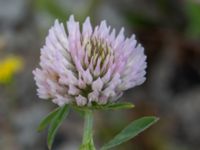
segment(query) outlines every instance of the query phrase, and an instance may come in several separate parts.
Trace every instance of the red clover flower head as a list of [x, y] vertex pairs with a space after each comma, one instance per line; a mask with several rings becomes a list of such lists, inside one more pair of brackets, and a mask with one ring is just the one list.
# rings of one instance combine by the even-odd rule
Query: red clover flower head
[[83, 24], [81, 30], [80, 27], [79, 22], [75, 21], [73, 15], [71, 15], [67, 24], [67, 33], [63, 24], [56, 20], [54, 26], [50, 29], [44, 46], [41, 50], [40, 64], [40, 68], [36, 68], [33, 72], [38, 89], [37, 90], [39, 97], [43, 99], [51, 99], [52, 101], [60, 106], [70, 103], [74, 103], [80, 106], [89, 106], [95, 103], [101, 105], [116, 101], [122, 94], [126, 90], [141, 84], [145, 81], [146, 67], [146, 57], [144, 53], [144, 48], [136, 42], [135, 35], [133, 35], [129, 38], [125, 38], [124, 33], [124, 27], [116, 36], [116, 31], [106, 24], [106, 21], [102, 21], [99, 26], [93, 28], [90, 22], [90, 18], [88, 17]]

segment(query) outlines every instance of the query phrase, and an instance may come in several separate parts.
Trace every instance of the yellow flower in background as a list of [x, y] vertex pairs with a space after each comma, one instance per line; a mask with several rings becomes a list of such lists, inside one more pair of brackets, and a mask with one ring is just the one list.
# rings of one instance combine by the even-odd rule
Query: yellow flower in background
[[14, 74], [20, 71], [23, 67], [23, 61], [21, 57], [15, 56], [8, 56], [2, 60], [0, 60], [0, 84], [4, 84], [9, 83], [12, 79]]

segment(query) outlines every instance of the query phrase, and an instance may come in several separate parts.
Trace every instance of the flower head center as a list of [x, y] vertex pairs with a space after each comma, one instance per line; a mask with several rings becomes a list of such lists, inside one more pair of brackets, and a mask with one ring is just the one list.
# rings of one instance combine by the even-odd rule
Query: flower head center
[[104, 75], [107, 70], [108, 70], [108, 66], [110, 61], [114, 61], [111, 59], [115, 57], [112, 56], [114, 55], [111, 47], [110, 44], [102, 39], [99, 39], [95, 37], [93, 38], [91, 38], [85, 42], [84, 47], [85, 56], [84, 59], [85, 60], [83, 64], [84, 69], [90, 68], [91, 72], [93, 72], [96, 70], [96, 74], [94, 73], [94, 76], [100, 76]]

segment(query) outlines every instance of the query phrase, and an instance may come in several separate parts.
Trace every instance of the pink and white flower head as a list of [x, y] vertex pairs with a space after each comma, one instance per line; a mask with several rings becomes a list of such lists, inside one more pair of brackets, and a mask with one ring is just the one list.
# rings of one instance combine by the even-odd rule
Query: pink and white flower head
[[122, 94], [126, 90], [141, 84], [145, 81], [146, 57], [144, 54], [144, 48], [139, 44], [137, 42], [134, 34], [129, 38], [124, 38], [124, 27], [116, 36], [116, 31], [106, 24], [106, 21], [102, 21], [99, 26], [97, 26], [93, 29], [90, 22], [90, 18], [88, 17], [83, 24], [81, 30], [78, 22], [74, 20], [74, 16], [72, 15], [67, 23], [67, 33], [63, 24], [56, 20], [54, 26], [50, 29], [44, 46], [41, 50], [40, 64], [40, 68], [35, 69], [33, 72], [38, 89], [37, 90], [39, 97], [43, 99], [52, 99], [52, 101], [60, 106], [70, 103], [74, 103], [80, 106], [89, 106], [95, 103], [102, 105], [107, 103], [116, 101]]

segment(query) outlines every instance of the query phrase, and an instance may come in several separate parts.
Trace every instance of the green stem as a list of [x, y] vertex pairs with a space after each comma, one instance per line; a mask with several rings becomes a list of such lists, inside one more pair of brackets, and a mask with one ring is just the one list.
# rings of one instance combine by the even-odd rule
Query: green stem
[[85, 113], [85, 117], [84, 115], [85, 120], [84, 127], [82, 145], [81, 145], [79, 150], [96, 150], [94, 145], [93, 138], [93, 114], [92, 110], [86, 110]]

